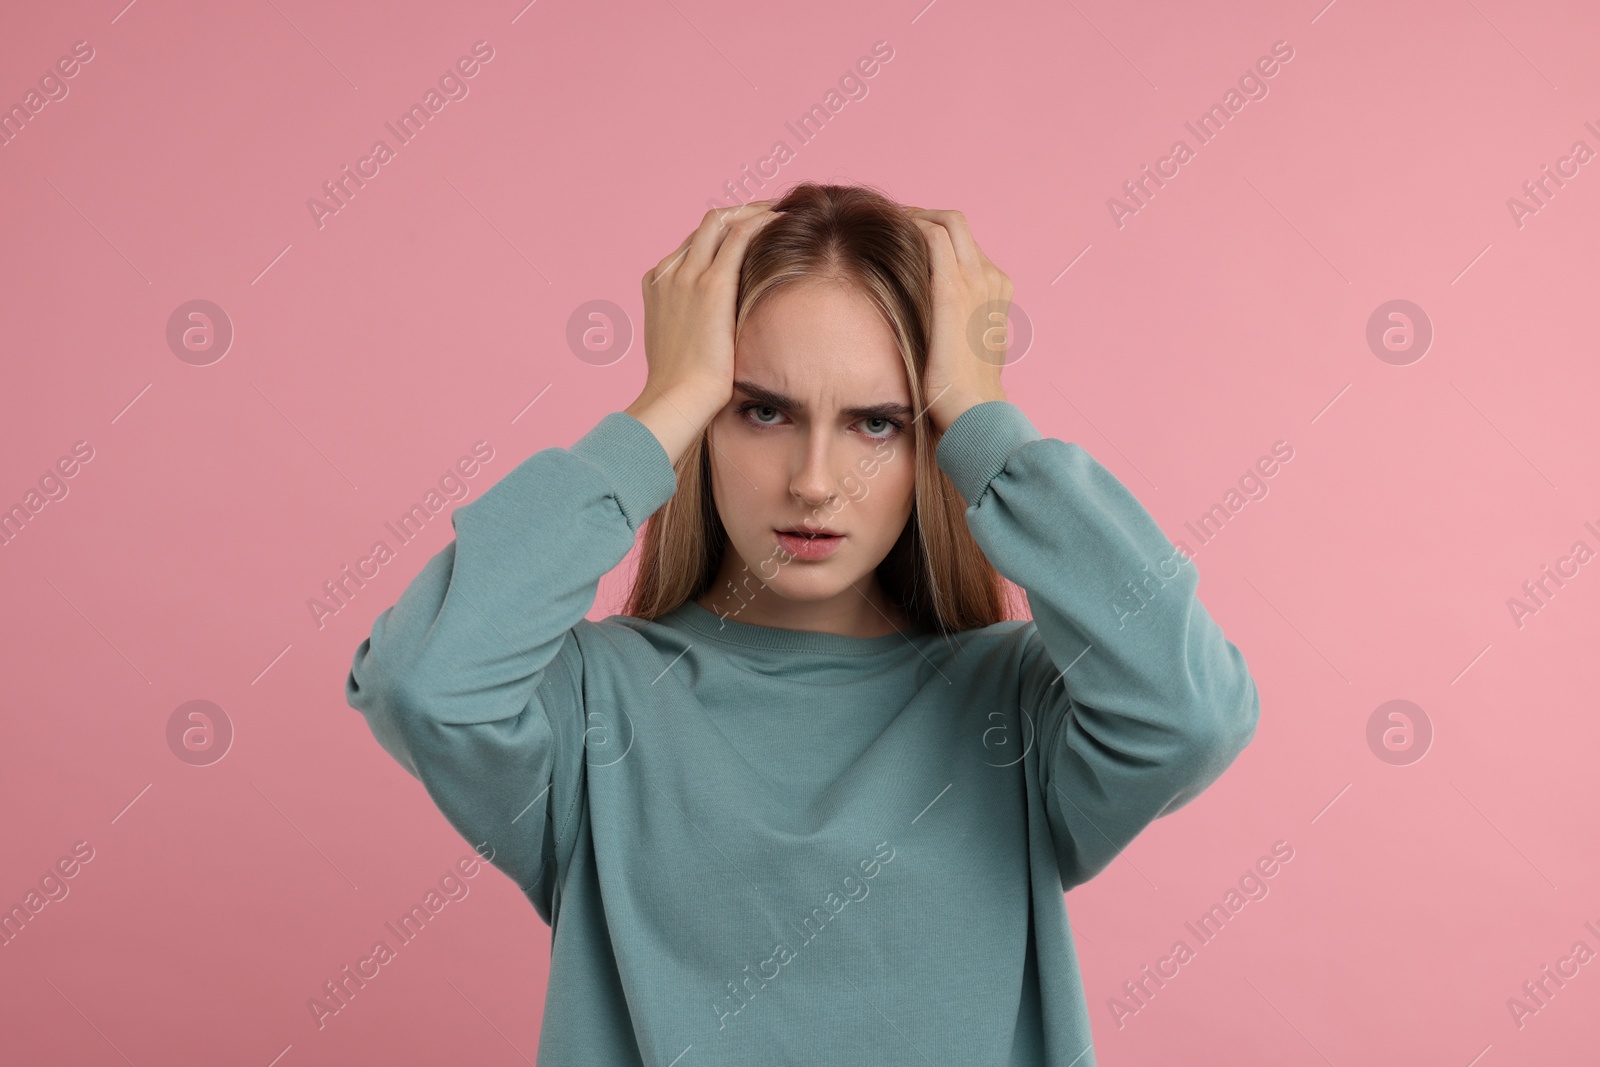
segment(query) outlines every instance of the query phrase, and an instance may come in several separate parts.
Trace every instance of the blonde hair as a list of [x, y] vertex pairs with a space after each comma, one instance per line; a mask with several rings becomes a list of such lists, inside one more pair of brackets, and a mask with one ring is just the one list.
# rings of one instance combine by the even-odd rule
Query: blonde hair
[[[891, 327], [907, 373], [913, 410], [925, 411], [921, 374], [926, 364], [932, 311], [930, 260], [921, 231], [896, 203], [869, 186], [799, 183], [773, 205], [779, 216], [759, 230], [746, 250], [736, 298], [735, 340], [752, 312], [781, 288], [802, 281], [837, 281], [855, 286], [872, 300]], [[1015, 617], [1019, 589], [996, 571], [972, 536], [965, 519], [966, 502], [936, 461], [937, 437], [928, 418], [918, 417], [908, 426], [916, 466], [913, 510], [901, 535], [876, 570], [885, 594], [921, 628], [948, 633], [981, 627]], [[677, 488], [673, 497], [644, 523], [638, 566], [624, 613], [651, 620], [707, 592], [718, 573], [729, 543], [711, 493], [710, 456], [704, 431], [676, 462]]]

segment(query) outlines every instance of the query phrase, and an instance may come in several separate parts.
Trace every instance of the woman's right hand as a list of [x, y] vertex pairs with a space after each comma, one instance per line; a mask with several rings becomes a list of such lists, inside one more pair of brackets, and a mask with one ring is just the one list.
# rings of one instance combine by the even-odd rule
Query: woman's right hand
[[[732, 396], [735, 306], [740, 271], [749, 241], [775, 214], [768, 199], [728, 208], [708, 210], [698, 227], [670, 254], [643, 275], [644, 335], [648, 368], [646, 384], [638, 400], [627, 410], [655, 430], [675, 462], [682, 449], [673, 447], [680, 441], [685, 447]], [[676, 411], [678, 426], [658, 426], [643, 414], [648, 411], [660, 422], [662, 401], [670, 406], [664, 412]]]

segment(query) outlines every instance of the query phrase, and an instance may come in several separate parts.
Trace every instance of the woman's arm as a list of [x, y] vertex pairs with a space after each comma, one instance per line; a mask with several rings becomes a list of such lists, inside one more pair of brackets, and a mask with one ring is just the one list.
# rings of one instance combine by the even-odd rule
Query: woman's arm
[[549, 900], [555, 844], [568, 812], [551, 810], [553, 775], [558, 762], [575, 778], [583, 757], [582, 663], [572, 631], [592, 607], [599, 581], [631, 550], [638, 526], [674, 493], [677, 476], [659, 441], [646, 426], [625, 412], [612, 412], [569, 449], [547, 448], [528, 457], [475, 501], [452, 512], [455, 540], [428, 561], [393, 606], [382, 611], [355, 653], [345, 692], [350, 705], [362, 712], [379, 743], [424, 785], [452, 826], [539, 902]]
[[1041, 436], [1022, 410], [1005, 399], [970, 406], [949, 425], [936, 448], [937, 459], [969, 505], [965, 518], [975, 538], [997, 570], [1025, 589], [1035, 620], [1022, 661], [1021, 711], [1036, 717], [1040, 782], [1064, 890], [1086, 881], [1105, 868], [1149, 822], [1186, 804], [1217, 778], [1253, 738], [1259, 714], [1259, 694], [1241, 653], [1224, 635], [1196, 595], [1198, 572], [1174, 547], [1139, 501], [1104, 467], [1077, 444]]
[[1253, 737], [1260, 707], [1256, 688], [1239, 650], [1227, 641], [1196, 596], [1198, 576], [1131, 493], [1079, 445], [1041, 436], [1020, 408], [1006, 400], [999, 376], [1007, 362], [1012, 282], [978, 246], [961, 211], [906, 208], [927, 240], [934, 300], [926, 385], [930, 420], [942, 431], [935, 456], [967, 503], [966, 522], [988, 558], [1002, 574], [1025, 589], [1035, 618], [1021, 660], [1021, 712], [1037, 716], [1039, 780], [1064, 890], [1086, 881], [1105, 868], [1150, 821], [1187, 803], [1218, 777]]
[[753, 235], [775, 216], [766, 200], [729, 209], [708, 211], [687, 238], [642, 277], [648, 374], [643, 393], [627, 410], [610, 413], [569, 449], [547, 448], [527, 458], [476, 501], [452, 512], [456, 539], [431, 559], [357, 649], [346, 686], [348, 704], [362, 712], [380, 743], [423, 785], [452, 825], [526, 892], [549, 923], [556, 853], [579, 795], [585, 728], [581, 655], [573, 632], [591, 609], [600, 579], [618, 565], [635, 542], [637, 530], [676, 490], [675, 464], [732, 392], [734, 301], [743, 256]]

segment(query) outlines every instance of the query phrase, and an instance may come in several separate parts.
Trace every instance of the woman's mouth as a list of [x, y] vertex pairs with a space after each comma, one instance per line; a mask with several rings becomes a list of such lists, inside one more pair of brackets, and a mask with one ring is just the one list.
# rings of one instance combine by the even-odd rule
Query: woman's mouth
[[790, 530], [776, 530], [775, 534], [779, 545], [786, 553], [799, 560], [821, 560], [831, 556], [842, 544], [845, 534], [815, 534]]

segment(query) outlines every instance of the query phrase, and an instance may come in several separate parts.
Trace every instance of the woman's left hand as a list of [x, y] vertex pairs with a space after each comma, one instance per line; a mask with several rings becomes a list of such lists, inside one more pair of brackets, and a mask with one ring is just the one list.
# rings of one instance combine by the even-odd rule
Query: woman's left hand
[[999, 375], [1006, 360], [1009, 307], [1014, 283], [979, 248], [961, 211], [905, 207], [927, 241], [932, 265], [933, 318], [928, 359], [923, 379], [924, 396], [935, 427], [942, 433], [964, 411], [981, 402], [1006, 399]]

